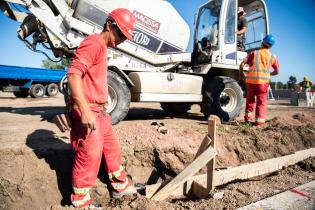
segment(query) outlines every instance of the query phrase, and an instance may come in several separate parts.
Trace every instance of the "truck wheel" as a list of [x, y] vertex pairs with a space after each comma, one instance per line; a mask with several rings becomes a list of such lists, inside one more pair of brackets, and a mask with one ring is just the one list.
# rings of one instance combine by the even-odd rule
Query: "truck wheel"
[[172, 103], [164, 102], [159, 104], [161, 104], [161, 107], [165, 113], [171, 116], [174, 116], [184, 114], [188, 112], [191, 108], [191, 105], [193, 104], [187, 103]]
[[27, 98], [29, 94], [28, 90], [22, 90], [20, 91], [16, 91], [12, 93], [18, 98]]
[[112, 124], [114, 125], [118, 123], [125, 118], [129, 110], [130, 103], [131, 99], [131, 96], [130, 91], [125, 81], [116, 73], [110, 70], [108, 70], [108, 95], [109, 93], [107, 110], [110, 115], [112, 119]]
[[45, 87], [43, 85], [39, 84], [35, 84], [31, 86], [29, 92], [30, 92], [30, 96], [33, 98], [40, 98], [44, 96], [45, 94]]
[[235, 80], [229, 77], [219, 76], [210, 80], [206, 80], [203, 86], [203, 101], [201, 106], [201, 110], [206, 118], [211, 114], [217, 115], [223, 122], [231, 121], [238, 117], [241, 111], [243, 102], [243, 92], [241, 88]]
[[50, 97], [53, 97], [57, 95], [59, 90], [58, 89], [58, 85], [54, 83], [50, 83], [50, 85], [49, 83], [46, 89], [46, 95]]

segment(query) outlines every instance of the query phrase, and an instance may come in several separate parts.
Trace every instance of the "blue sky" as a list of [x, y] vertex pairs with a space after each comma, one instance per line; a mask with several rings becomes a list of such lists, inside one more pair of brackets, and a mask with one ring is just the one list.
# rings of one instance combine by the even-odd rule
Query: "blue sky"
[[[280, 75], [271, 79], [277, 81], [287, 82], [290, 75], [296, 76], [299, 82], [304, 76], [308, 76], [315, 84], [315, 0], [265, 0], [268, 7], [270, 28], [270, 32], [276, 37], [276, 44], [272, 50], [276, 54], [279, 59], [280, 65]], [[30, 51], [17, 37], [16, 31], [19, 25], [15, 22], [5, 16], [0, 11], [0, 28], [1, 26], [0, 41], [1, 50], [0, 53], [0, 64], [11, 65], [35, 67], [41, 67], [42, 61], [45, 57], [44, 55]], [[194, 16], [199, 6], [208, 1], [204, 0], [183, 1], [185, 0], [168, 0], [183, 17], [191, 28], [191, 40], [193, 35], [193, 26]], [[193, 44], [190, 42], [188, 50], [191, 50]]]

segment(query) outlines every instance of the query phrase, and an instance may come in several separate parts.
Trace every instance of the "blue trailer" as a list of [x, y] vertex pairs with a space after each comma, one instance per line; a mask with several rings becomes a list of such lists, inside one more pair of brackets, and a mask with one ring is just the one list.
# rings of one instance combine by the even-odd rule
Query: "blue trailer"
[[34, 98], [44, 97], [44, 95], [51, 97], [57, 95], [58, 91], [58, 84], [61, 80], [66, 74], [67, 70], [56, 70], [40, 68], [20, 67], [16, 66], [0, 65], [0, 90], [4, 92], [13, 92], [16, 97], [28, 97], [29, 95]]

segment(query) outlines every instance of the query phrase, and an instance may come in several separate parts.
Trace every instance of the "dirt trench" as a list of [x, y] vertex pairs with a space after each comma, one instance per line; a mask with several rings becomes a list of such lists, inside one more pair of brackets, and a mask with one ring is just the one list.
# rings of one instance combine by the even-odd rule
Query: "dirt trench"
[[[0, 168], [5, 170], [0, 170], [0, 209], [73, 209], [70, 205], [69, 197], [71, 193], [71, 166], [74, 154], [69, 145], [54, 135], [49, 137], [41, 135], [34, 135], [26, 141], [27, 148], [5, 149], [0, 149]], [[219, 199], [208, 198], [199, 200], [193, 197], [185, 198], [172, 198], [166, 201], [159, 202], [151, 201], [140, 195], [135, 196], [120, 200], [111, 200], [107, 186], [105, 168], [100, 168], [99, 177], [92, 191], [92, 196], [96, 202], [109, 209], [213, 209], [235, 208], [280, 192], [315, 179], [315, 159], [311, 158], [296, 165], [264, 177], [242, 182], [237, 182], [218, 187], [215, 192], [223, 192], [223, 198]], [[160, 134], [149, 124], [136, 124], [131, 132], [126, 130], [130, 128], [128, 124], [116, 126], [117, 134], [120, 140], [124, 157], [124, 164], [129, 175], [133, 182], [151, 184], [163, 181], [175, 176], [192, 160], [205, 133], [196, 132], [188, 128], [181, 130], [172, 130], [166, 135]], [[239, 124], [229, 125], [219, 125], [217, 130], [218, 140], [217, 168], [234, 166], [286, 155], [299, 150], [315, 147], [315, 128], [313, 122], [305, 123], [310, 121], [307, 116], [298, 114], [290, 117], [281, 117], [273, 118], [267, 122], [266, 126], [260, 129], [246, 125]], [[52, 149], [46, 146], [45, 142], [61, 142]], [[39, 140], [45, 147], [38, 146]]]

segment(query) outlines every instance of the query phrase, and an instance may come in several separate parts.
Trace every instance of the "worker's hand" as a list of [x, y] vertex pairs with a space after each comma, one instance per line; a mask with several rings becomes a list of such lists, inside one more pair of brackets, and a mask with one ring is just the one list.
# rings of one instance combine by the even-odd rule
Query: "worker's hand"
[[244, 72], [241, 70], [239, 70], [239, 80], [240, 82], [244, 80], [245, 78]]
[[91, 130], [91, 131], [96, 130], [96, 119], [95, 115], [93, 115], [92, 111], [88, 109], [83, 111], [82, 112], [81, 121], [83, 125], [83, 127], [87, 129], [88, 131]]

